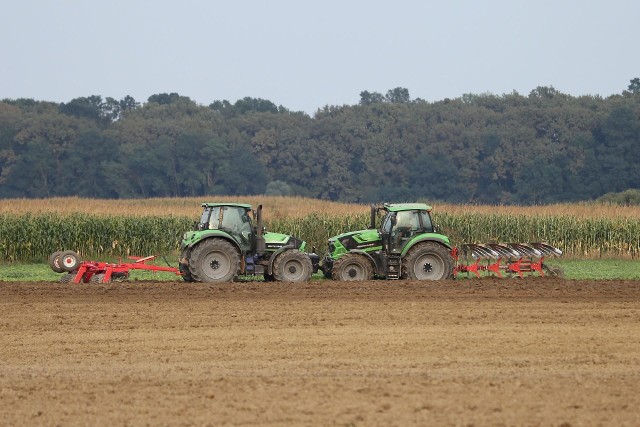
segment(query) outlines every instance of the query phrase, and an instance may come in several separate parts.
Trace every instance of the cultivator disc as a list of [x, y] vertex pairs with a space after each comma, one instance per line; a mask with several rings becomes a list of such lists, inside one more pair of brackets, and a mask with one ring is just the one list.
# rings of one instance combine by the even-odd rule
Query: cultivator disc
[[494, 275], [498, 277], [513, 276], [523, 277], [524, 273], [538, 274], [544, 277], [544, 270], [550, 271], [544, 264], [545, 257], [562, 255], [562, 251], [556, 247], [543, 243], [509, 243], [501, 244], [494, 243], [490, 244], [465, 244], [453, 250], [452, 254], [457, 263], [454, 272], [456, 276], [461, 273], [473, 274], [479, 278], [483, 272], [489, 275]]

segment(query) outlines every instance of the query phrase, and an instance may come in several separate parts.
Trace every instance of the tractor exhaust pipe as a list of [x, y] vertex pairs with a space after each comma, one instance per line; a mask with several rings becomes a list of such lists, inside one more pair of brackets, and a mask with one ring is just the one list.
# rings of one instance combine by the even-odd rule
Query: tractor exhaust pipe
[[370, 222], [369, 230], [370, 229], [376, 229], [376, 223], [375, 225], [376, 220], [376, 217], [377, 209], [375, 205], [371, 205]]
[[262, 206], [261, 204], [257, 206], [256, 215], [256, 254], [263, 255], [266, 251], [266, 245], [264, 237], [264, 227], [262, 217]]

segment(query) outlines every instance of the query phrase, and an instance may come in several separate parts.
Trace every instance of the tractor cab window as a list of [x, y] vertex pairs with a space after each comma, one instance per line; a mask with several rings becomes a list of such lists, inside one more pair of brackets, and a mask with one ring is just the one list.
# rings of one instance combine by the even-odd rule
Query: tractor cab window
[[219, 225], [220, 207], [206, 207], [203, 211], [198, 227], [200, 230], [207, 229], [219, 229]]
[[384, 219], [381, 228], [381, 232], [387, 234], [391, 232], [392, 225], [395, 220], [395, 213], [389, 213]]
[[245, 209], [237, 207], [223, 207], [223, 213], [221, 225], [221, 228], [231, 232], [240, 232], [247, 224], [250, 230], [251, 225], [248, 221], [248, 216]]
[[408, 231], [413, 231], [418, 230], [419, 226], [419, 219], [416, 211], [402, 211], [397, 213], [395, 228], [399, 230]]
[[391, 222], [392, 224], [390, 240], [391, 246], [391, 251], [401, 251], [404, 246], [410, 241], [412, 237], [413, 237], [421, 231], [420, 222], [419, 211], [400, 211], [395, 214], [395, 220]]
[[420, 214], [422, 225], [425, 232], [433, 232], [434, 230], [430, 215], [427, 211], [421, 211]]

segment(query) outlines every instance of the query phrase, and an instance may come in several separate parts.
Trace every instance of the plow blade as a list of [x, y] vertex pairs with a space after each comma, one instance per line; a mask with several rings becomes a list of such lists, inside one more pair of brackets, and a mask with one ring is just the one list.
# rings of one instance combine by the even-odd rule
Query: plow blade
[[501, 243], [479, 244], [465, 244], [453, 250], [452, 254], [456, 262], [454, 273], [456, 277], [461, 273], [473, 274], [477, 277], [481, 277], [482, 273], [499, 277], [506, 275], [510, 277], [516, 276], [523, 277], [524, 273], [537, 274], [544, 277], [545, 271], [556, 275], [556, 270], [552, 270], [544, 265], [544, 258], [550, 256], [562, 256], [562, 251], [556, 247], [543, 243]]

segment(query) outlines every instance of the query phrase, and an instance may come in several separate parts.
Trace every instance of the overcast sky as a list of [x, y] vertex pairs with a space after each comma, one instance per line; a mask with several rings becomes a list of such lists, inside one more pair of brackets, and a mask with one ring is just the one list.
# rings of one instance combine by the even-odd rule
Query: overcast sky
[[312, 113], [326, 105], [357, 104], [362, 90], [384, 93], [395, 87], [407, 88], [412, 99], [421, 98], [431, 102], [472, 93], [528, 93], [538, 86], [551, 86], [570, 95], [600, 95], [604, 97], [624, 91], [632, 78], [640, 77], [640, 0], [436, 0], [351, 1], [257, 0], [171, 0], [2, 0], [0, 34], [0, 98], [29, 98], [66, 103], [73, 98], [94, 95], [119, 99], [129, 94], [142, 103], [152, 94], [176, 92], [204, 105], [223, 99], [233, 102], [246, 96], [266, 99], [295, 111]]

